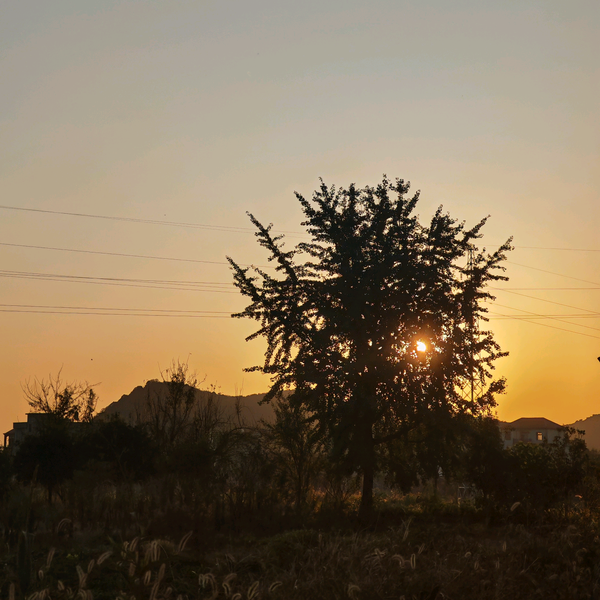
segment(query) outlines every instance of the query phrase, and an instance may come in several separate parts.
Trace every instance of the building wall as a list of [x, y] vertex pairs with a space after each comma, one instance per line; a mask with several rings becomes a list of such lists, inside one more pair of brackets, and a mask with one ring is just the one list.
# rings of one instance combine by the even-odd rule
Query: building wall
[[17, 422], [13, 423], [13, 429], [5, 434], [4, 447], [10, 450], [15, 450], [22, 442], [26, 436], [37, 433], [40, 431], [50, 415], [43, 413], [27, 413], [27, 422]]
[[545, 442], [550, 443], [562, 434], [562, 429], [549, 429], [545, 428], [537, 429], [510, 429], [506, 428], [502, 430], [502, 437], [505, 449], [510, 447], [520, 442], [533, 443], [540, 444]]

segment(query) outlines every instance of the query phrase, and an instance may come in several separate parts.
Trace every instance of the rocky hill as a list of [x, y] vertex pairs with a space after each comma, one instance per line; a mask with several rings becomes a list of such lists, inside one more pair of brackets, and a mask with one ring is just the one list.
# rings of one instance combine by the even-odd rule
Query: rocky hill
[[[128, 394], [124, 395], [117, 401], [112, 403], [100, 413], [104, 416], [119, 415], [122, 419], [131, 424], [135, 424], [138, 418], [144, 419], [147, 409], [148, 398], [164, 397], [167, 389], [166, 383], [156, 380], [150, 380], [143, 386], [138, 386]], [[274, 415], [272, 406], [268, 404], [263, 405], [259, 404], [265, 394], [257, 394], [245, 396], [232, 396], [214, 393], [214, 398], [226, 417], [236, 418], [236, 406], [240, 406], [240, 417], [249, 424], [254, 424], [261, 420], [272, 420]], [[585, 438], [588, 448], [600, 450], [600, 414], [595, 414], [585, 419], [577, 421], [569, 426], [585, 431]], [[199, 406], [206, 402], [211, 392], [197, 389], [195, 393], [197, 402]]]
[[[128, 394], [124, 395], [117, 401], [110, 404], [100, 413], [101, 418], [116, 415], [130, 424], [134, 424], [139, 420], [143, 421], [147, 414], [149, 399], [164, 398], [167, 393], [167, 383], [156, 380], [150, 380], [143, 386], [138, 386]], [[237, 407], [239, 406], [241, 419], [248, 424], [254, 424], [261, 420], [273, 420], [273, 408], [269, 405], [259, 405], [265, 394], [257, 394], [245, 396], [230, 396], [203, 390], [195, 389], [196, 402], [199, 407], [212, 395], [217, 404], [222, 411], [224, 417], [237, 418]]]

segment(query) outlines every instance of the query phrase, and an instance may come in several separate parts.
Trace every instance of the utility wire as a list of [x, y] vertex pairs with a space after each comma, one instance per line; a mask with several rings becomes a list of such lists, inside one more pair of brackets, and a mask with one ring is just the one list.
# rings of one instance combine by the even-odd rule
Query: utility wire
[[[600, 312], [592, 314], [540, 314], [535, 313], [523, 315], [512, 315], [501, 318], [504, 319], [510, 319], [514, 320], [535, 318], [536, 319], [557, 319], [561, 318], [578, 319], [595, 319], [600, 318]], [[512, 310], [523, 310], [516, 308]], [[506, 308], [512, 308], [511, 306]], [[503, 305], [498, 305], [499, 306], [505, 306]]]
[[190, 281], [139, 279], [131, 278], [99, 277], [68, 275], [0, 270], [0, 277], [23, 279], [37, 281], [46, 281], [66, 283], [80, 283], [100, 285], [108, 285], [120, 287], [132, 287], [148, 289], [159, 289], [179, 291], [209, 292], [218, 293], [237, 294], [238, 292], [232, 289], [234, 284], [215, 282], [196, 282]]
[[[209, 261], [205, 260], [155, 256], [149, 255], [142, 255], [110, 252], [63, 248], [21, 244], [0, 242], [0, 246], [25, 248], [67, 252], [99, 255], [145, 259], [184, 262], [220, 265], [229, 265], [229, 263], [222, 261]], [[258, 265], [259, 268], [275, 268], [269, 265]], [[240, 263], [240, 266], [255, 267], [255, 265]]]
[[[186, 291], [215, 293], [238, 294], [231, 283], [202, 281], [169, 280], [132, 278], [100, 277], [19, 271], [0, 270], [0, 278], [8, 278], [65, 283], [79, 283], [99, 285], [106, 285], [120, 287], [130, 287], [146, 289], [156, 289], [176, 291]], [[595, 313], [579, 307], [554, 302], [524, 294], [517, 294], [516, 289], [535, 290], [554, 289], [556, 288], [489, 288], [498, 291], [503, 291], [530, 298], [593, 313], [590, 317], [600, 313]], [[572, 318], [588, 316], [589, 315], [562, 315], [541, 315], [546, 318], [558, 317], [562, 316]], [[600, 289], [600, 288], [565, 288], [569, 289]]]
[[136, 278], [97, 277], [72, 275], [56, 274], [34, 272], [14, 271], [0, 270], [0, 273], [10, 275], [26, 275], [46, 277], [53, 277], [83, 279], [96, 279], [110, 281], [115, 281], [143, 283], [169, 284], [191, 286], [208, 286], [231, 287], [233, 283], [227, 282], [197, 281], [183, 280], [140, 279]]
[[549, 247], [527, 246], [515, 246], [515, 249], [527, 249], [542, 250], [561, 251], [584, 252], [600, 252], [600, 249], [580, 248], [556, 247]]
[[18, 304], [0, 304], [0, 307], [9, 308], [25, 308], [54, 309], [77, 310], [117, 311], [155, 312], [172, 313], [183, 313], [214, 314], [224, 314], [231, 315], [233, 311], [217, 311], [195, 310], [163, 309], [128, 308], [114, 307], [88, 307], [74, 306], [52, 305], [40, 305]]
[[[600, 336], [593, 335], [575, 331], [551, 325], [534, 320], [521, 319], [521, 320], [529, 323], [554, 329], [567, 332], [574, 334], [579, 335], [596, 339], [600, 339]], [[490, 312], [490, 314], [496, 315], [502, 317], [510, 317], [510, 315], [504, 315], [500, 313]], [[519, 309], [513, 309], [516, 310], [521, 310]], [[510, 306], [506, 308], [511, 308]]]
[[[542, 316], [537, 313], [518, 308], [516, 308], [496, 303], [494, 303], [495, 305], [503, 308], [507, 308], [511, 310], [516, 310], [527, 314], [523, 316], [515, 315], [519, 320], [525, 320], [529, 317], [532, 318], [536, 318]], [[570, 322], [563, 319], [559, 317], [552, 317], [552, 320], [563, 323], [587, 329], [595, 330], [600, 331], [600, 329], [595, 327], [588, 326]], [[575, 331], [569, 330], [575, 333], [581, 333]], [[500, 315], [504, 317], [507, 317], [507, 315]]]
[[157, 316], [180, 317], [192, 317], [196, 318], [201, 317], [230, 318], [232, 311], [178, 310], [180, 309], [156, 309], [109, 307], [88, 307], [82, 306], [48, 305], [12, 304], [0, 304], [0, 312], [18, 312], [48, 314], [71, 314], [94, 315], [129, 316]]
[[584, 308], [562, 303], [533, 296], [510, 290], [501, 290], [498, 288], [489, 288], [496, 290], [505, 291], [511, 294], [536, 300], [543, 302], [550, 303], [556, 305], [574, 309], [590, 313], [595, 313], [596, 311]]
[[600, 290], [600, 287], [517, 287], [513, 288], [492, 288], [499, 291], [565, 291], [579, 291]]
[[151, 317], [174, 318], [209, 318], [228, 319], [229, 317], [222, 315], [198, 315], [174, 314], [133, 313], [89, 312], [67, 311], [54, 310], [6, 309], [0, 308], [0, 313], [16, 313], [39, 314], [75, 315], [92, 316], [115, 316], [138, 317]]
[[[220, 225], [212, 225], [184, 222], [164, 221], [160, 220], [136, 218], [73, 212], [4, 205], [0, 205], [0, 209], [16, 211], [79, 217], [126, 222], [179, 227], [219, 231], [226, 231], [236, 233], [255, 233], [256, 229], [244, 227], [236, 227]], [[515, 246], [515, 249], [526, 249], [579, 252], [600, 252], [600, 249], [557, 247], [521, 246]], [[292, 237], [310, 237], [307, 233], [295, 231], [277, 231], [274, 233], [281, 233], [286, 234]]]
[[21, 244], [0, 242], [0, 246], [14, 247], [46, 250], [89, 254], [111, 256], [158, 260], [185, 262], [208, 264], [224, 265], [229, 264], [223, 261], [210, 261], [195, 259], [190, 259], [170, 257], [163, 257], [147, 255], [142, 255], [110, 252], [63, 248]]
[[[134, 287], [173, 290], [181, 289], [189, 291], [219, 291], [223, 293], [239, 293], [235, 291], [228, 291], [233, 287], [233, 283], [204, 281], [192, 281], [149, 279], [105, 277], [97, 277], [21, 271], [0, 270], [0, 277], [31, 279], [37, 279], [49, 281], [63, 281]], [[578, 291], [600, 290], [600, 287], [570, 287], [562, 288], [548, 287], [494, 288], [489, 289], [508, 292], [525, 291], [559, 291], [563, 290]]]
[[[246, 233], [244, 234], [256, 233], [256, 229], [244, 227], [235, 227], [219, 225], [210, 225], [195, 223], [178, 222], [113, 216], [71, 212], [10, 206], [6, 205], [0, 205], [0, 209], [17, 211], [80, 217], [125, 222], [147, 224], [216, 231], [225, 231], [235, 233]], [[288, 231], [282, 231], [276, 233], [284, 233], [293, 236], [308, 237], [300, 232]]]
[[595, 286], [600, 286], [600, 283], [566, 275], [552, 271], [526, 265], [507, 260], [506, 262], [513, 265], [550, 274], [570, 279], [582, 282], [591, 284]]

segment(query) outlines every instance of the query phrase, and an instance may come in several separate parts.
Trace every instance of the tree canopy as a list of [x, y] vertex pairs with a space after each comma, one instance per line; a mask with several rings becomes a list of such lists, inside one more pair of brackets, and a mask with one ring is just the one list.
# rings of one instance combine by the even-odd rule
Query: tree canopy
[[63, 381], [60, 369], [56, 376], [51, 375], [47, 379], [40, 379], [28, 380], [22, 387], [27, 402], [34, 412], [50, 414], [58, 419], [76, 422], [88, 422], [92, 419], [98, 399], [94, 387], [99, 384], [91, 384], [87, 382], [72, 382], [68, 383]]
[[[260, 245], [267, 250], [275, 271], [253, 267], [242, 268], [230, 257], [236, 287], [251, 300], [245, 310], [232, 316], [257, 320], [261, 327], [246, 339], [267, 338], [264, 364], [248, 368], [271, 375], [272, 384], [266, 398], [267, 402], [287, 390], [294, 390], [292, 400], [306, 407], [330, 436], [337, 459], [363, 474], [361, 513], [366, 516], [372, 508], [373, 477], [378, 467], [378, 449], [407, 435], [418, 427], [452, 415], [488, 413], [495, 405], [494, 396], [504, 390], [504, 379], [492, 379], [493, 361], [504, 355], [490, 333], [477, 325], [487, 320], [485, 302], [495, 299], [485, 287], [491, 282], [505, 279], [502, 264], [511, 239], [491, 253], [477, 247], [486, 218], [469, 229], [439, 208], [428, 224], [422, 224], [415, 212], [420, 192], [408, 196], [410, 184], [399, 178], [394, 183], [385, 177], [376, 187], [328, 188], [323, 182], [310, 201], [296, 193], [306, 219], [303, 224], [310, 239], [286, 250], [283, 237], [272, 235], [272, 225], [264, 226], [250, 213]], [[474, 377], [482, 384], [482, 392], [470, 399], [460, 391]]]

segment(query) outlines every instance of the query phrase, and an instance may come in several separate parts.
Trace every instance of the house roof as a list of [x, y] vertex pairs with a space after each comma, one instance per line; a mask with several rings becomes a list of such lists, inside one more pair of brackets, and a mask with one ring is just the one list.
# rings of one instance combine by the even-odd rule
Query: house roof
[[563, 426], [542, 417], [523, 417], [505, 425], [507, 427], [513, 429], [563, 429]]

